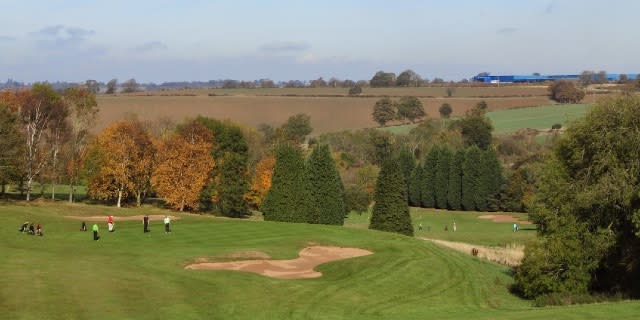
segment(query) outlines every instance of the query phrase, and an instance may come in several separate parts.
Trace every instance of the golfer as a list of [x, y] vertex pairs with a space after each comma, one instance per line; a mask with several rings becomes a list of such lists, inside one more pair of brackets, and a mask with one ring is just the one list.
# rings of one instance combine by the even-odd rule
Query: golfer
[[95, 241], [99, 240], [100, 236], [99, 235], [99, 229], [97, 224], [95, 223], [94, 223], [92, 228], [93, 232], [93, 238]]
[[170, 220], [169, 216], [165, 216], [163, 222], [164, 220], [165, 232], [165, 233], [169, 233], [171, 232], [170, 229]]

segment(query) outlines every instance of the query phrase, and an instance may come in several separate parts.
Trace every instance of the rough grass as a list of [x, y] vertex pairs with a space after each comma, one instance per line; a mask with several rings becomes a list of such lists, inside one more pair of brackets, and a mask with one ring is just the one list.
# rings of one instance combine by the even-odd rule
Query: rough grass
[[[533, 308], [532, 303], [511, 295], [508, 290], [511, 279], [507, 268], [452, 251], [418, 239], [380, 232], [341, 227], [230, 220], [186, 214], [174, 223], [172, 235], [164, 235], [160, 225], [151, 224], [152, 233], [144, 234], [139, 222], [119, 222], [115, 233], [103, 232], [101, 241], [93, 241], [90, 234], [78, 231], [79, 221], [61, 217], [68, 214], [90, 216], [104, 214], [124, 215], [153, 214], [164, 210], [147, 207], [139, 209], [117, 209], [112, 207], [42, 203], [38, 204], [6, 203], [0, 206], [4, 220], [0, 227], [0, 309], [5, 319], [426, 319], [538, 319], [544, 317], [559, 319], [578, 319], [601, 318], [634, 319], [640, 309], [640, 303], [630, 302], [551, 308]], [[184, 270], [183, 265], [197, 257], [227, 255], [236, 252], [261, 251], [277, 259], [288, 259], [296, 256], [298, 251], [310, 243], [356, 247], [372, 250], [374, 255], [325, 264], [317, 267], [325, 276], [316, 279], [300, 280], [279, 280], [248, 273], [228, 271], [202, 271]], [[30, 236], [18, 233], [16, 229], [25, 218], [43, 223], [45, 237]]]
[[473, 255], [474, 249], [476, 252], [475, 256], [497, 263], [513, 267], [520, 265], [524, 256], [524, 245], [519, 245], [504, 247], [493, 247], [476, 245], [459, 242], [455, 242], [440, 240], [426, 238], [422, 238], [426, 240], [431, 241], [445, 247], [464, 253]]

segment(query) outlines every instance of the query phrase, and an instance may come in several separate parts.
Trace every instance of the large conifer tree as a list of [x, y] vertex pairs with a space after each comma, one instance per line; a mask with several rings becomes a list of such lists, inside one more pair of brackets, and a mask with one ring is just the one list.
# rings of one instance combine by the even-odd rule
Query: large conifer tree
[[478, 190], [480, 183], [480, 178], [481, 150], [475, 145], [467, 149], [465, 156], [465, 160], [462, 167], [463, 171], [462, 184], [462, 199], [461, 203], [463, 208], [468, 211], [476, 210], [476, 205], [478, 201]]
[[500, 198], [499, 196], [502, 185], [504, 181], [502, 165], [494, 149], [490, 148], [482, 153], [482, 183], [486, 189], [486, 210], [491, 211], [497, 211], [500, 207]]
[[408, 196], [409, 200], [409, 204], [412, 206], [417, 207], [421, 206], [421, 198], [422, 184], [424, 180], [423, 175], [423, 170], [422, 165], [418, 164], [415, 167], [411, 175], [409, 186], [409, 192]]
[[422, 191], [421, 196], [422, 206], [428, 208], [435, 208], [435, 178], [440, 149], [440, 146], [433, 146], [430, 150], [425, 161], [423, 168], [423, 174]]
[[444, 147], [438, 154], [439, 155], [434, 179], [434, 188], [436, 204], [436, 207], [442, 209], [447, 209], [448, 197], [447, 199], [448, 190], [450, 163], [452, 159], [452, 153], [448, 148]]
[[402, 173], [398, 161], [388, 160], [384, 162], [377, 180], [375, 195], [375, 203], [369, 228], [372, 229], [390, 232], [394, 232], [410, 236], [413, 236], [413, 227], [411, 223], [407, 201], [406, 189]]
[[271, 187], [264, 200], [260, 208], [266, 221], [301, 222], [305, 222], [309, 221], [311, 205], [311, 199], [308, 184], [308, 180], [303, 159], [300, 150], [290, 145], [281, 145], [276, 152], [276, 161], [273, 174]]
[[402, 147], [399, 152], [397, 161], [399, 162], [404, 179], [407, 190], [408, 192], [410, 181], [411, 175], [416, 165], [414, 157], [410, 150], [406, 147]]
[[449, 175], [448, 191], [447, 196], [447, 201], [450, 209], [455, 210], [460, 210], [462, 207], [461, 200], [462, 202], [462, 185], [463, 169], [462, 169], [465, 157], [465, 153], [464, 150], [457, 150], [453, 156], [450, 164]]
[[312, 211], [307, 222], [314, 223], [337, 225], [343, 225], [344, 221], [346, 207], [345, 202], [344, 187], [330, 152], [328, 145], [322, 145], [315, 148], [307, 162], [307, 176], [309, 180], [309, 185], [313, 206], [316, 210]]

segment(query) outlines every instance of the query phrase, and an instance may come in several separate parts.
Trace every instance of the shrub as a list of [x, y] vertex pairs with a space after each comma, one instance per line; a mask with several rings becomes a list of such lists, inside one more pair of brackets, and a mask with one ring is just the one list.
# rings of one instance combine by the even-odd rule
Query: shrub
[[359, 86], [357, 85], [349, 89], [348, 94], [351, 95], [358, 95], [362, 93], [362, 88]]
[[585, 94], [581, 89], [576, 88], [573, 82], [562, 80], [553, 82], [549, 87], [550, 94], [552, 99], [558, 102], [563, 103], [578, 103], [584, 98]]

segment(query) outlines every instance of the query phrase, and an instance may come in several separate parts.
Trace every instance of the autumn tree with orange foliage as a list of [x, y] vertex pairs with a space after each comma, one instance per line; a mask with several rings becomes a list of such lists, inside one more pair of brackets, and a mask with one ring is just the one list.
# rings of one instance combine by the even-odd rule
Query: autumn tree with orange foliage
[[[150, 190], [150, 182], [155, 163], [155, 149], [150, 136], [140, 121], [121, 121], [113, 124], [105, 129], [99, 137], [95, 146], [90, 152], [95, 167], [98, 167], [90, 178], [88, 194], [91, 198], [106, 200], [117, 198], [117, 207], [121, 207], [122, 199], [135, 194], [137, 207], [141, 205], [143, 199]], [[95, 165], [96, 161], [100, 165]]]
[[275, 156], [268, 156], [268, 157], [261, 159], [256, 165], [254, 177], [251, 184], [249, 192], [245, 196], [245, 198], [250, 205], [255, 209], [259, 208], [262, 202], [269, 190], [271, 186], [273, 171], [275, 164]]
[[153, 174], [152, 185], [160, 197], [164, 198], [167, 204], [176, 210], [183, 211], [188, 208], [195, 210], [199, 210], [199, 199], [201, 191], [207, 184], [210, 172], [214, 167], [214, 160], [210, 152], [212, 146], [211, 142], [212, 136], [211, 132], [199, 124], [193, 122], [178, 133], [170, 137], [159, 147], [158, 158], [158, 164]]

